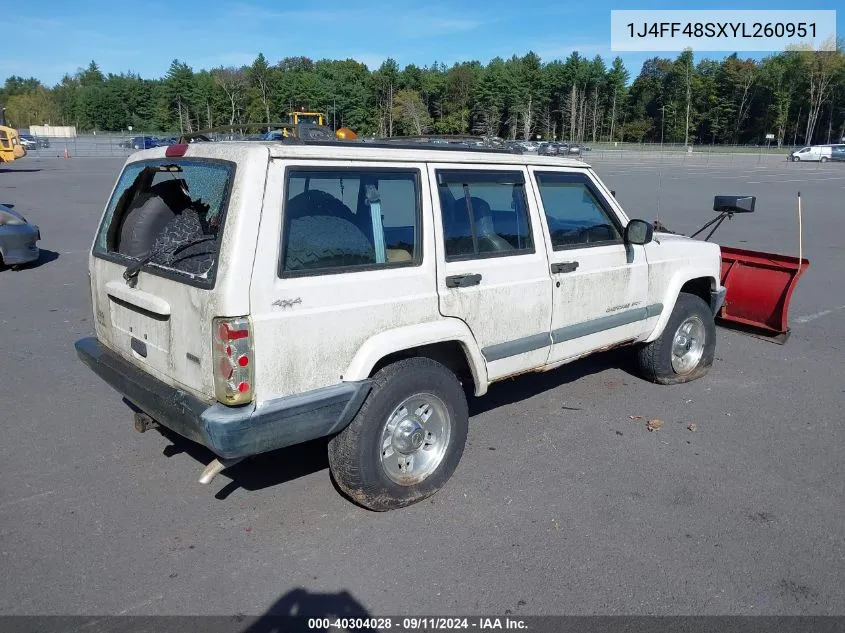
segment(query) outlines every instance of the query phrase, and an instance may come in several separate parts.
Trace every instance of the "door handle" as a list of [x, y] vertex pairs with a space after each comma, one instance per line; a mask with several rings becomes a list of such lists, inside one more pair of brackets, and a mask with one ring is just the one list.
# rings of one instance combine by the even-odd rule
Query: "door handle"
[[446, 276], [446, 284], [447, 288], [460, 288], [472, 286], [480, 284], [482, 278], [482, 274], [465, 274], [461, 275]]
[[579, 264], [576, 260], [572, 262], [568, 262], [556, 263], [551, 264], [551, 271], [553, 274], [574, 272], [578, 268]]

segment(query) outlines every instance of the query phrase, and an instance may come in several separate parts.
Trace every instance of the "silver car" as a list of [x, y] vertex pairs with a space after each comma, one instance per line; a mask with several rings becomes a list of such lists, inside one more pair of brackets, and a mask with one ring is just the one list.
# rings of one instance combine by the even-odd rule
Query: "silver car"
[[30, 223], [21, 215], [6, 205], [0, 205], [0, 268], [7, 266], [15, 266], [38, 260], [41, 252], [36, 244], [41, 238], [39, 227]]

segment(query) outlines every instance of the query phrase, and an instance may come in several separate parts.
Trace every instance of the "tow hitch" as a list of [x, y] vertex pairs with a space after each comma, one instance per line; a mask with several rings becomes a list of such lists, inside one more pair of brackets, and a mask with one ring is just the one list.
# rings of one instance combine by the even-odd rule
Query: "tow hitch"
[[149, 430], [159, 427], [159, 424], [149, 416], [140, 412], [135, 412], [134, 417], [134, 427], [136, 431], [143, 433]]

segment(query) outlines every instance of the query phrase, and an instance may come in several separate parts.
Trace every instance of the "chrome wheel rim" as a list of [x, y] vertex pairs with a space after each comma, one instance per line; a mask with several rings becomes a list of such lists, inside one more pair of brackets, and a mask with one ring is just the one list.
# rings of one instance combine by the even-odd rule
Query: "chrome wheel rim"
[[382, 467], [389, 478], [396, 483], [407, 486], [421, 482], [435, 471], [443, 460], [451, 437], [451, 420], [445, 402], [432, 394], [425, 393], [411, 396], [398, 405], [387, 419], [382, 429], [380, 451]]
[[673, 338], [672, 351], [672, 367], [677, 374], [688, 374], [696, 368], [703, 355], [706, 335], [706, 330], [703, 322], [699, 316], [692, 316], [683, 321], [677, 330]]

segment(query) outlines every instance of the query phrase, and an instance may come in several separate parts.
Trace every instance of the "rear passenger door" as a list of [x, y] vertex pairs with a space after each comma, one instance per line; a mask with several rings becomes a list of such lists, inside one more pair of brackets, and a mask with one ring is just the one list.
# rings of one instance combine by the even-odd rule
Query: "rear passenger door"
[[660, 306], [646, 305], [648, 286], [648, 270], [644, 246], [623, 243], [623, 233], [627, 219], [618, 210], [608, 191], [585, 170], [547, 167], [532, 167], [538, 201], [543, 211], [548, 229], [547, 243], [554, 294], [551, 334], [552, 346], [549, 363], [564, 361], [612, 345], [640, 337], [659, 318]]
[[420, 164], [392, 162], [387, 164], [367, 161], [309, 161], [292, 159], [271, 161], [250, 289], [256, 356], [255, 370], [259, 401], [295, 394], [340, 383], [353, 357], [372, 336], [397, 328], [440, 320], [435, 280], [434, 236], [424, 229], [422, 218], [431, 214], [426, 173]]
[[461, 318], [468, 324], [487, 362], [488, 376], [492, 380], [544, 365], [549, 352], [552, 291], [540, 220], [534, 201], [526, 193], [527, 171], [522, 167], [507, 168], [478, 165], [439, 164], [430, 166], [429, 178], [435, 203], [435, 225], [437, 248], [437, 283], [441, 314]]

